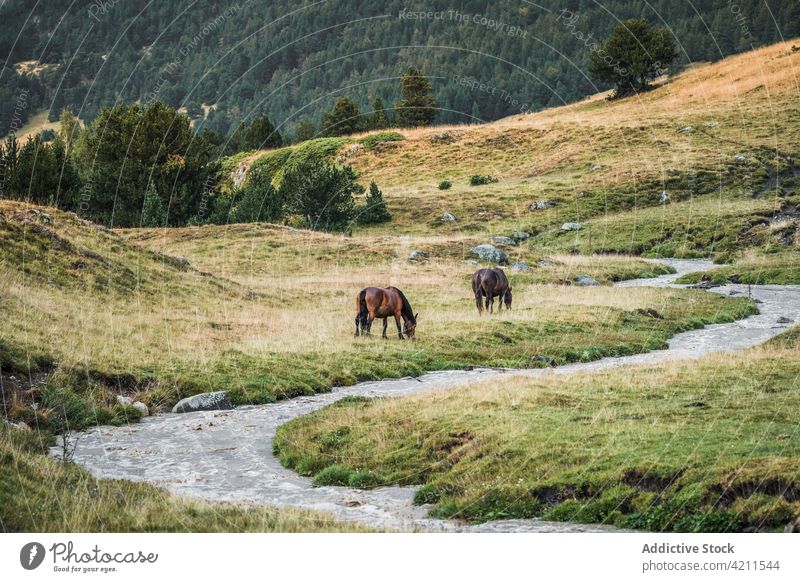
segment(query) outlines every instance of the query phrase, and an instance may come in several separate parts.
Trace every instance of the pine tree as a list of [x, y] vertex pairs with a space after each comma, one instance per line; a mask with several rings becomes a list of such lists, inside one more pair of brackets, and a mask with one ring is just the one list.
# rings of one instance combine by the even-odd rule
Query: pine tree
[[376, 183], [372, 181], [365, 201], [365, 205], [359, 216], [359, 222], [362, 224], [376, 224], [391, 221], [391, 216], [387, 208], [381, 192]]
[[305, 117], [300, 122], [297, 127], [295, 134], [295, 142], [297, 143], [315, 138], [317, 135], [317, 130], [315, 125], [309, 118]]
[[148, 185], [145, 195], [142, 213], [141, 226], [148, 228], [156, 228], [165, 227], [167, 218], [163, 203], [152, 181]]
[[377, 129], [375, 130], [385, 129], [391, 126], [389, 118], [384, 106], [382, 99], [378, 96], [374, 102], [374, 110], [370, 122], [371, 129]]
[[329, 137], [347, 135], [355, 133], [361, 130], [360, 115], [358, 107], [355, 102], [347, 98], [340, 98], [336, 103], [333, 109], [325, 115], [322, 124], [323, 131], [324, 135]]
[[402, 93], [403, 98], [394, 105], [397, 115], [398, 125], [402, 127], [415, 127], [431, 125], [438, 113], [436, 100], [432, 97], [432, 86], [418, 69], [411, 67], [401, 79]]

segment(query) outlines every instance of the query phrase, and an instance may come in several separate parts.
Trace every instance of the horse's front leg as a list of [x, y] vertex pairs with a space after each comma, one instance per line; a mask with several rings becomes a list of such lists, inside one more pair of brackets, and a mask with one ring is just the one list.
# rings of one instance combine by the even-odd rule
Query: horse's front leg
[[383, 324], [382, 337], [383, 339], [387, 339], [387, 331], [388, 321], [388, 317], [383, 319]]
[[394, 316], [396, 323], [398, 334], [399, 339], [402, 340], [404, 339], [402, 332], [402, 327], [400, 314], [399, 312], [394, 314]]

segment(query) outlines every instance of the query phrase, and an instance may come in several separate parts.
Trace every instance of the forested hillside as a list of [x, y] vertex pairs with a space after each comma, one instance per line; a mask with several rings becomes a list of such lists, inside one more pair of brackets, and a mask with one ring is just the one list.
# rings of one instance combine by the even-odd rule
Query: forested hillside
[[668, 29], [680, 47], [679, 64], [712, 60], [800, 34], [800, 3], [775, 0], [680, 0], [655, 0], [648, 2], [573, 0], [508, 1], [462, 0], [409, 1], [405, 0], [330, 1], [214, 2], [207, 0], [176, 0], [169, 2], [77, 0], [8, 0], [0, 4], [0, 54], [5, 57], [0, 86], [0, 135], [13, 130], [36, 108], [48, 107], [54, 119], [65, 106], [85, 121], [93, 119], [102, 108], [119, 103], [162, 101], [198, 118], [214, 104], [206, 125], [225, 134], [244, 117], [266, 112], [284, 134], [291, 134], [304, 116], [317, 123], [338, 97], [351, 97], [367, 112], [378, 95], [390, 106], [399, 98], [398, 77], [410, 66], [417, 66], [431, 79], [441, 111], [438, 123], [496, 119], [528, 108], [535, 110], [572, 101], [609, 87], [598, 87], [585, 75], [591, 44], [607, 35], [618, 20], [640, 16]]

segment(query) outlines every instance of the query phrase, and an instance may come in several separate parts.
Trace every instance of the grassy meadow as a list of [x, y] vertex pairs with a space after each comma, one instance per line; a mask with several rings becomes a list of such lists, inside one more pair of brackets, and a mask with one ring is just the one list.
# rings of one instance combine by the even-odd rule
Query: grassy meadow
[[800, 441], [796, 412], [800, 403], [800, 333], [796, 330], [744, 353], [714, 355], [698, 361], [614, 370], [598, 373], [476, 383], [468, 388], [400, 399], [350, 398], [280, 427], [274, 446], [284, 464], [315, 479], [315, 484], [358, 484], [365, 487], [391, 483], [422, 485], [415, 502], [433, 504], [432, 515], [478, 521], [502, 518], [533, 517], [663, 531], [780, 531], [800, 515]]
[[[606, 281], [663, 273], [665, 269], [633, 257], [551, 256], [545, 265], [512, 277], [516, 297], [512, 313], [488, 318], [477, 315], [470, 287], [471, 267], [458, 255], [467, 241], [451, 241], [457, 258], [412, 262], [405, 239], [352, 238], [263, 225], [113, 232], [95, 227], [69, 215], [2, 203], [6, 219], [0, 227], [7, 248], [0, 277], [1, 311], [6, 323], [0, 331], [4, 373], [31, 371], [39, 381], [37, 385], [18, 384], [4, 399], [8, 418], [48, 430], [78, 429], [96, 423], [122, 423], [137, 419], [139, 413], [115, 403], [116, 394], [134, 397], [156, 410], [168, 408], [182, 397], [205, 391], [227, 390], [235, 404], [264, 403], [370, 379], [416, 375], [431, 370], [486, 366], [528, 367], [535, 356], [544, 355], [562, 363], [658, 349], [677, 331], [743, 317], [755, 310], [750, 301], [681, 290], [634, 289], [624, 294], [609, 286], [585, 288], [569, 284], [581, 273]], [[379, 339], [380, 325], [373, 326], [373, 338], [355, 338], [353, 321], [357, 291], [369, 284], [398, 286], [405, 290], [419, 316], [418, 341], [397, 341], [392, 322], [388, 341]], [[654, 318], [647, 310], [656, 310], [663, 318]]]

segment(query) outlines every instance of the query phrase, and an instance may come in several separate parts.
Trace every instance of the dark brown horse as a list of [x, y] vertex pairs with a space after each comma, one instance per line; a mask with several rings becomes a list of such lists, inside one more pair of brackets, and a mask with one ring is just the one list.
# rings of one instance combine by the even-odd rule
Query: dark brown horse
[[504, 302], [506, 307], [510, 311], [512, 302], [512, 289], [508, 280], [503, 270], [499, 268], [489, 269], [484, 268], [477, 271], [473, 274], [472, 281], [472, 287], [475, 298], [476, 304], [479, 314], [483, 313], [484, 303], [486, 309], [489, 313], [493, 312], [494, 297], [498, 297], [499, 309], [501, 309]]
[[417, 322], [418, 314], [414, 314], [411, 306], [407, 299], [401, 291], [395, 287], [381, 288], [369, 287], [362, 290], [357, 296], [356, 300], [355, 335], [370, 335], [372, 321], [377, 318], [383, 319], [383, 330], [382, 337], [387, 338], [386, 334], [389, 316], [394, 316], [396, 322], [399, 339], [404, 339], [403, 334], [407, 335], [409, 339], [414, 339]]

